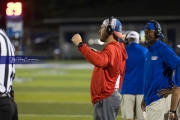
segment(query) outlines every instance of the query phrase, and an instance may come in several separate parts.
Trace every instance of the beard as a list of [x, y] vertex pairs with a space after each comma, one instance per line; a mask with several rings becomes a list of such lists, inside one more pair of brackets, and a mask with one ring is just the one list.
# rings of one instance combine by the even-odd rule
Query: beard
[[146, 43], [150, 43], [151, 41], [152, 40], [146, 39]]
[[100, 41], [105, 43], [107, 39], [109, 36], [108, 34], [103, 34], [101, 35], [100, 36]]
[[151, 38], [146, 38], [146, 43], [150, 44], [151, 46], [156, 40], [152, 38]]
[[146, 43], [152, 44], [150, 43], [153, 41], [154, 37], [146, 36], [145, 35], [145, 39]]

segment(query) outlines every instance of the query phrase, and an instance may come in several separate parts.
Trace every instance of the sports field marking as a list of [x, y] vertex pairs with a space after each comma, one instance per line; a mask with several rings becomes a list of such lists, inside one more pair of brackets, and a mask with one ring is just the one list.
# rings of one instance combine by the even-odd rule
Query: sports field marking
[[68, 104], [91, 104], [90, 100], [89, 102], [80, 102], [82, 101], [76, 102], [65, 102], [55, 101], [51, 101], [47, 100], [49, 101], [35, 101], [37, 102], [31, 101], [17, 101], [17, 103], [55, 103]]
[[47, 91], [33, 92], [27, 91], [29, 92], [25, 91], [18, 91], [17, 95], [18, 94], [25, 94], [23, 93], [30, 94], [34, 94], [38, 95], [39, 93], [44, 94], [48, 95], [47, 94], [54, 95], [58, 94], [57, 95], [61, 94], [65, 94], [65, 95], [69, 94], [72, 95], [70, 94], [77, 95], [89, 95], [90, 97], [89, 93], [90, 95], [89, 91], [85, 92], [78, 92], [74, 93], [66, 92], [62, 91], [64, 92], [59, 91], [55, 91], [54, 93]]
[[40, 114], [19, 114], [19, 116], [25, 116], [38, 117], [36, 116], [41, 117], [92, 117], [92, 115], [54, 115]]
[[24, 68], [22, 69], [26, 68], [24, 69], [33, 68], [52, 68], [55, 69], [53, 68], [60, 69], [58, 68], [65, 69], [92, 69], [93, 67], [93, 65], [89, 63], [80, 63], [82, 64], [78, 63], [67, 64], [59, 63], [47, 63], [45, 64], [34, 64], [28, 65], [24, 64], [20, 65], [22, 64], [18, 64], [17, 63], [16, 68]]
[[[88, 117], [93, 117], [93, 115], [60, 115], [54, 114], [54, 115], [40, 114], [20, 114], [17, 116], [23, 116], [36, 117], [83, 117], [83, 118], [85, 117], [90, 118]], [[117, 116], [117, 118], [120, 118], [122, 116]]]
[[16, 76], [13, 82], [19, 83], [28, 82], [34, 81], [33, 80], [33, 78], [25, 77], [20, 77]]
[[63, 76], [67, 74], [66, 72], [57, 70], [46, 70], [42, 71], [38, 71], [30, 73], [33, 75], [56, 75]]

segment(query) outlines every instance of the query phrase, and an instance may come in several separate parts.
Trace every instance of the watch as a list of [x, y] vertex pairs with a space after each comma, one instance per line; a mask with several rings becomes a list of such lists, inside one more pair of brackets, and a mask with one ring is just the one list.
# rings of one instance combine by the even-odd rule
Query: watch
[[175, 110], [171, 110], [168, 112], [176, 114], [176, 110], [174, 111]]
[[78, 48], [82, 47], [84, 43], [85, 42], [82, 42], [78, 43]]

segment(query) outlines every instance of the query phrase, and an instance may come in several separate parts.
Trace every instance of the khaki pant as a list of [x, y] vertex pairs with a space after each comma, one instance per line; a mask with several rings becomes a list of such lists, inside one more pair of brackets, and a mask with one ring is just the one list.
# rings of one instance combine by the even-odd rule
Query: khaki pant
[[137, 118], [137, 120], [145, 120], [146, 116], [146, 113], [144, 112], [142, 112], [141, 108], [141, 104], [143, 97], [143, 95], [134, 95], [128, 94], [124, 94], [122, 95], [121, 110], [122, 114], [122, 118], [129, 119]]
[[156, 101], [147, 106], [146, 105], [146, 110], [147, 120], [164, 120], [164, 114], [168, 112], [170, 109], [171, 96], [170, 94], [167, 98], [163, 98]]

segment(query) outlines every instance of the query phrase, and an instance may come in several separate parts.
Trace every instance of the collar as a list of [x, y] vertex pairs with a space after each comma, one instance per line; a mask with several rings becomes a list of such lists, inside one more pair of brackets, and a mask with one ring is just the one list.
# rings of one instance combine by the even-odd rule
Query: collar
[[161, 40], [159, 38], [154, 44], [148, 47], [148, 49], [151, 53], [152, 52], [158, 49], [159, 47], [160, 42], [161, 44]]

